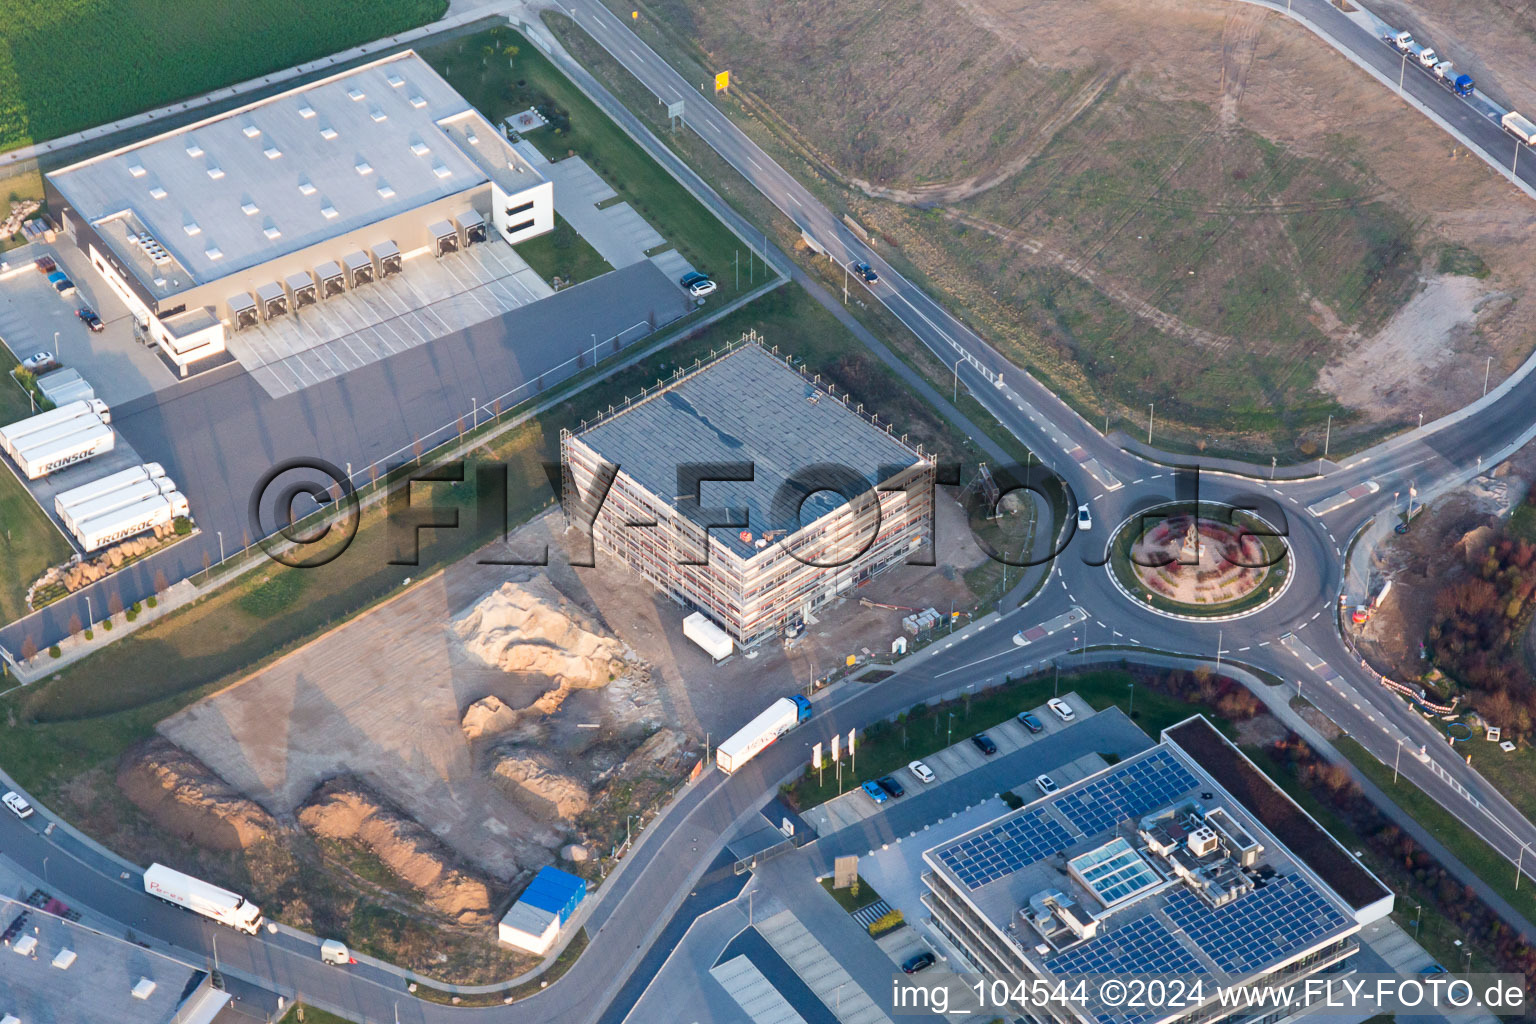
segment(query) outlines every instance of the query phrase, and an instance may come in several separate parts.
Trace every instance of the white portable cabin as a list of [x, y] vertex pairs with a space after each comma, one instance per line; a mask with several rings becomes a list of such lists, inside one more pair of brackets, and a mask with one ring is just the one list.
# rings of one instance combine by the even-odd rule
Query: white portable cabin
[[683, 634], [705, 651], [717, 662], [730, 656], [734, 651], [734, 642], [728, 634], [701, 612], [694, 612], [683, 619]]

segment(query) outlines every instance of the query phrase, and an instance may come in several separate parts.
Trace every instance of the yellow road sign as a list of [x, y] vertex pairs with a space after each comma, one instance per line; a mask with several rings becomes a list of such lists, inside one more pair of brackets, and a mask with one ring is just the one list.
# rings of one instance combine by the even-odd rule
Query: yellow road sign
[[717, 93], [728, 90], [729, 84], [730, 72], [726, 70], [717, 73], [715, 77], [715, 88]]

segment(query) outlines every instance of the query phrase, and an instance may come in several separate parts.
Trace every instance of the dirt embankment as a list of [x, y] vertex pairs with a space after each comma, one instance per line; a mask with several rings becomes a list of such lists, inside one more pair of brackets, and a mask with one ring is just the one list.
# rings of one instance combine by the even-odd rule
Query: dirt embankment
[[591, 799], [587, 781], [564, 769], [553, 755], [543, 751], [512, 745], [498, 751], [492, 776], [516, 801], [541, 819], [558, 819], [568, 822], [587, 810]]
[[225, 852], [239, 851], [276, 837], [283, 826], [258, 804], [239, 793], [202, 762], [159, 736], [128, 751], [120, 762], [116, 783], [129, 800], [156, 824], [191, 844]]
[[428, 907], [461, 925], [483, 925], [492, 922], [492, 892], [488, 882], [455, 865], [451, 854], [431, 833], [368, 790], [357, 779], [333, 779], [320, 787], [298, 814], [300, 822], [320, 839], [360, 846], [379, 860], [391, 873], [420, 893]]

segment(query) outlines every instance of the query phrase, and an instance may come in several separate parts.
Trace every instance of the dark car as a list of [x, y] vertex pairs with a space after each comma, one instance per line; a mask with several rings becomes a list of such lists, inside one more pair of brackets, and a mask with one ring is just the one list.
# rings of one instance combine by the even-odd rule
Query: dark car
[[997, 745], [984, 733], [978, 733], [971, 737], [972, 742], [984, 755], [989, 756], [994, 755], [997, 751]]
[[709, 280], [708, 275], [696, 271], [692, 271], [685, 275], [680, 280], [680, 285], [686, 289], [697, 282]]
[[905, 791], [901, 784], [893, 776], [886, 776], [878, 779], [877, 782], [881, 789], [892, 797], [898, 798], [904, 796]]
[[99, 333], [105, 328], [99, 316], [92, 310], [88, 307], [83, 307], [78, 309], [76, 315], [92, 333]]
[[876, 283], [879, 279], [877, 273], [869, 263], [865, 262], [857, 262], [854, 267], [855, 272], [859, 274], [867, 283]]
[[910, 958], [902, 964], [902, 970], [908, 974], [915, 974], [934, 966], [936, 959], [935, 954], [929, 951], [924, 951]]
[[1016, 717], [1017, 721], [1031, 733], [1039, 733], [1043, 731], [1043, 723], [1032, 712], [1021, 712]]

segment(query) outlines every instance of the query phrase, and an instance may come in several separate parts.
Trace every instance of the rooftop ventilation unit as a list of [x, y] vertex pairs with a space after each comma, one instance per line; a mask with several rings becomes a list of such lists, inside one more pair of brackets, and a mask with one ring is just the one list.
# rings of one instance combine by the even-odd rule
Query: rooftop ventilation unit
[[154, 186], [149, 189], [149, 195], [156, 200], [164, 199], [168, 193], [162, 186]]
[[444, 163], [438, 163], [433, 167], [433, 172], [439, 179], [446, 179], [452, 175], [452, 171]]
[[403, 268], [403, 256], [397, 244], [391, 240], [380, 243], [372, 247], [372, 252], [378, 263], [381, 278], [390, 276], [400, 273]]
[[142, 249], [155, 265], [164, 264], [171, 261], [171, 257], [168, 251], [150, 235], [145, 232], [130, 232], [127, 236], [129, 243]]
[[329, 298], [342, 294], [345, 289], [345, 279], [342, 267], [334, 261], [329, 261], [315, 268], [315, 277], [319, 285], [319, 292], [322, 298]]
[[279, 159], [282, 155], [282, 151], [275, 145], [270, 145], [263, 150], [265, 156], [270, 160]]
[[424, 156], [430, 153], [430, 147], [424, 142], [419, 140], [411, 144], [411, 151], [418, 156]]
[[131, 990], [133, 997], [140, 1000], [147, 1000], [155, 991], [158, 985], [153, 981], [146, 977], [141, 977]]
[[327, 202], [322, 205], [320, 212], [325, 219], [334, 219], [339, 216], [338, 211], [331, 203]]
[[131, 176], [137, 178], [145, 175], [146, 171], [141, 162], [136, 159], [128, 164], [128, 170]]
[[290, 275], [286, 278], [284, 283], [291, 298], [295, 312], [306, 306], [313, 305], [317, 302], [318, 294], [317, 286], [314, 278], [310, 273], [301, 271]]
[[281, 236], [281, 230], [274, 225], [269, 225], [264, 228], [263, 233], [268, 240], [275, 240]]
[[320, 128], [319, 133], [323, 139], [330, 141], [337, 138], [340, 134], [332, 127], [328, 125]]
[[471, 130], [466, 133], [466, 138], [469, 143], [473, 145], [478, 145], [479, 139], [478, 134]]
[[358, 174], [364, 176], [373, 173], [373, 169], [370, 163], [365, 160], [360, 160], [356, 163], [355, 168]]
[[194, 158], [199, 158], [204, 155], [204, 151], [200, 145], [193, 139], [188, 139], [186, 146], [186, 151], [189, 157]]
[[411, 107], [419, 109], [425, 107], [427, 104], [426, 100], [418, 94], [410, 96], [409, 100]]
[[210, 179], [217, 180], [222, 179], [225, 173], [219, 165], [215, 164], [210, 164], [207, 169], [207, 173]]
[[216, 246], [210, 245], [205, 251], [205, 255], [209, 260], [216, 261], [223, 258], [222, 250]]
[[61, 970], [66, 970], [73, 965], [78, 958], [76, 952], [66, 947], [58, 952], [51, 962], [52, 966]]
[[189, 236], [195, 236], [201, 233], [201, 227], [194, 221], [189, 221], [184, 224], [184, 231]]
[[301, 194], [308, 196], [317, 193], [317, 188], [306, 178], [301, 178], [298, 184], [298, 188]]
[[242, 211], [248, 216], [254, 215], [259, 212], [259, 207], [253, 201], [247, 200], [241, 206]]
[[387, 120], [387, 114], [381, 108], [375, 107], [370, 112], [371, 119], [376, 123], [381, 123]]
[[246, 124], [242, 129], [242, 133], [248, 138], [255, 138], [261, 135], [261, 129], [253, 124]]
[[375, 280], [375, 269], [370, 255], [362, 251], [357, 251], [344, 258], [343, 262], [348, 286], [354, 289]]
[[1207, 826], [1202, 826], [1190, 832], [1187, 842], [1189, 849], [1198, 857], [1203, 857], [1215, 851], [1219, 844], [1219, 838], [1215, 830]]
[[354, 101], [360, 101], [365, 97], [365, 93], [360, 89], [355, 86], [350, 88], [347, 93], [348, 97]]
[[228, 298], [227, 303], [231, 316], [231, 320], [234, 330], [238, 331], [256, 325], [259, 320], [256, 303], [249, 294], [243, 292]]
[[312, 118], [317, 115], [315, 109], [306, 101], [298, 108], [298, 112], [301, 117], [307, 119]]
[[398, 88], [404, 85], [404, 78], [392, 72], [386, 75], [386, 80], [391, 87]]

